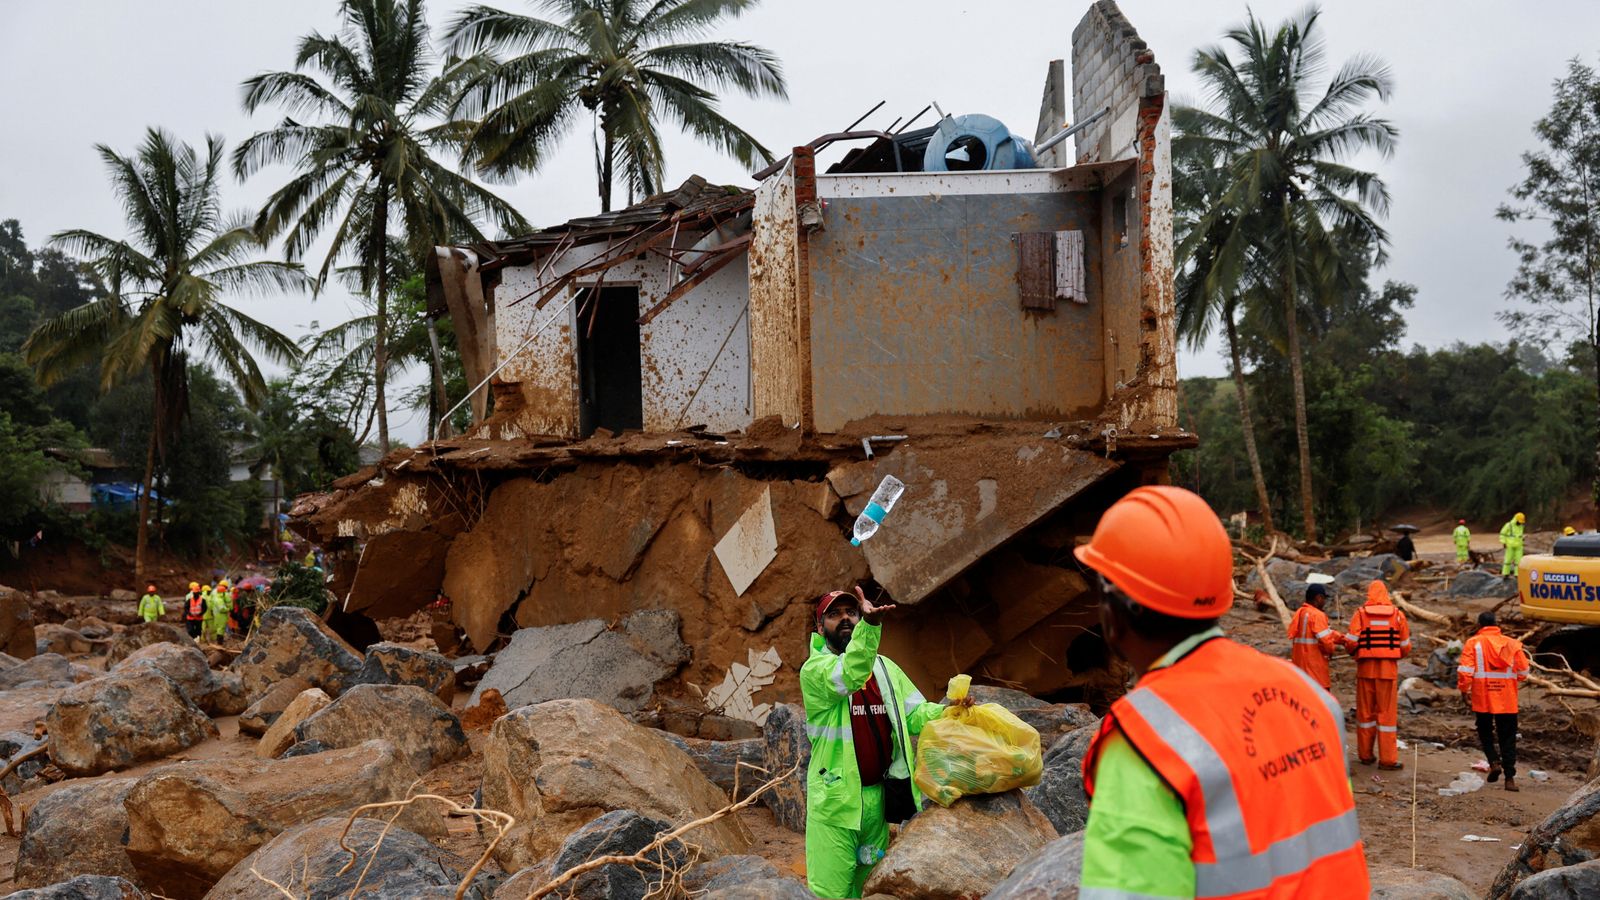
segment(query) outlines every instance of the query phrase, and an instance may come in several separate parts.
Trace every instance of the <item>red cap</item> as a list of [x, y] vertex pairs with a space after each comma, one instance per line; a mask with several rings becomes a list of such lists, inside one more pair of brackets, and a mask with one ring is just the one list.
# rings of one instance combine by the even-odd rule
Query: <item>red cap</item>
[[832, 591], [823, 595], [818, 603], [815, 614], [818, 619], [822, 617], [831, 604], [837, 599], [841, 597], [848, 597], [852, 596], [848, 591]]
[[1465, 520], [1464, 519], [1460, 519], [1459, 521], [1458, 519], [1458, 524], [1465, 524]]

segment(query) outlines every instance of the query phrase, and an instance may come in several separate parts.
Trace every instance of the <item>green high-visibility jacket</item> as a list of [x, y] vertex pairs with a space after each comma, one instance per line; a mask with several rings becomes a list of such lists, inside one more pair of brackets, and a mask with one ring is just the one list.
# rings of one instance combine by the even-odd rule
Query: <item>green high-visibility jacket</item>
[[[896, 663], [877, 653], [883, 628], [863, 621], [857, 624], [843, 656], [834, 654], [820, 634], [812, 633], [810, 654], [799, 674], [812, 753], [807, 773], [807, 820], [855, 830], [861, 827], [861, 781], [852, 739], [850, 698], [875, 673], [896, 737], [893, 762], [887, 775], [892, 778], [909, 778], [913, 761], [911, 735], [919, 734], [927, 722], [943, 715], [943, 705], [927, 701]], [[915, 803], [920, 807], [923, 797], [913, 783], [912, 788]]]
[[1453, 532], [1454, 543], [1458, 546], [1467, 546], [1470, 542], [1470, 532], [1465, 525], [1458, 525]]
[[215, 620], [225, 620], [231, 609], [231, 600], [229, 590], [217, 589], [208, 595], [206, 604], [207, 618]]
[[147, 593], [140, 598], [137, 612], [146, 623], [155, 621], [165, 614], [166, 610], [161, 597], [153, 593]]
[[1504, 525], [1500, 531], [1499, 535], [1502, 544], [1509, 548], [1513, 547], [1519, 549], [1523, 546], [1523, 541], [1525, 526], [1513, 518]]

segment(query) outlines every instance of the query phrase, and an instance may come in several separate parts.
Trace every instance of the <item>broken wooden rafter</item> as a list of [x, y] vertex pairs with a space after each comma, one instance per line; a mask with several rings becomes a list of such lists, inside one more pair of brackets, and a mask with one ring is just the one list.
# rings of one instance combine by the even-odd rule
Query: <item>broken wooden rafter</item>
[[743, 245], [738, 245], [732, 249], [725, 251], [690, 277], [672, 288], [669, 293], [642, 315], [637, 321], [641, 326], [649, 324], [653, 319], [679, 298], [697, 286], [703, 283], [733, 260], [743, 255], [744, 251]]

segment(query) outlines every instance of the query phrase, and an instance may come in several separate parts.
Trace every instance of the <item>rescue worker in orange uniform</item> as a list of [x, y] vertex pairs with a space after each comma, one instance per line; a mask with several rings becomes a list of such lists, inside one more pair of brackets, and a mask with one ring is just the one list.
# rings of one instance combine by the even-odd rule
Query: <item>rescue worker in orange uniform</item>
[[1398, 758], [1398, 661], [1409, 655], [1411, 648], [1409, 625], [1404, 613], [1394, 605], [1384, 581], [1376, 580], [1369, 584], [1366, 604], [1354, 611], [1345, 641], [1347, 649], [1357, 658], [1357, 679], [1356, 683], [1358, 760], [1364, 764], [1374, 763], [1374, 742], [1377, 749], [1376, 761], [1381, 769], [1398, 770], [1404, 767]]
[[1342, 643], [1340, 636], [1332, 628], [1324, 611], [1328, 589], [1322, 584], [1307, 585], [1304, 603], [1292, 618], [1287, 630], [1291, 643], [1291, 658], [1294, 664], [1311, 676], [1324, 690], [1331, 689], [1329, 660]]
[[1342, 712], [1337, 701], [1298, 668], [1226, 638], [1217, 623], [1233, 603], [1232, 550], [1222, 523], [1201, 497], [1175, 486], [1146, 486], [1135, 489], [1105, 512], [1089, 543], [1074, 550], [1077, 559], [1098, 574], [1101, 625], [1108, 645], [1142, 674], [1134, 688], [1111, 707], [1083, 760], [1084, 789], [1091, 799], [1084, 840], [1080, 893], [1086, 898], [1181, 897], [1217, 898], [1368, 897], [1369, 880], [1348, 773]]
[[1506, 791], [1519, 792], [1515, 783], [1518, 706], [1518, 684], [1529, 676], [1530, 668], [1529, 659], [1521, 642], [1502, 634], [1493, 611], [1486, 611], [1478, 616], [1479, 631], [1464, 643], [1459, 659], [1457, 686], [1474, 711], [1479, 739], [1490, 767], [1487, 780], [1494, 783], [1504, 771]]

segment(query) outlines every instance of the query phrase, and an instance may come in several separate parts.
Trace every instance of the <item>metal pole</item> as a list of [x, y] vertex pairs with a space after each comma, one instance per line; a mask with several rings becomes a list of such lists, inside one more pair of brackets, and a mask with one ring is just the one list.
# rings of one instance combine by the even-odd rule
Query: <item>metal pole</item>
[[1061, 142], [1107, 115], [1111, 111], [1109, 106], [1077, 123], [1063, 130], [1035, 147], [1035, 153], [1043, 153]]

